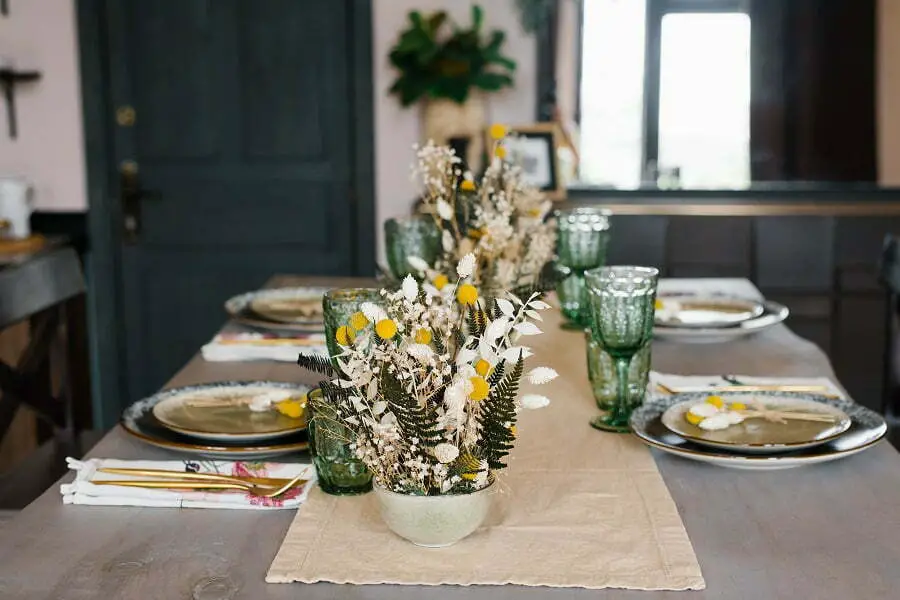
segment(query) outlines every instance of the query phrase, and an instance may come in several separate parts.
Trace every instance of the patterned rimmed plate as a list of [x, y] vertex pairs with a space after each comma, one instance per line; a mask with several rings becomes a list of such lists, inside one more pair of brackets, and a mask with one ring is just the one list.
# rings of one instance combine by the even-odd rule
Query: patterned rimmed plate
[[689, 343], [714, 343], [730, 341], [764, 331], [781, 323], [789, 316], [789, 309], [785, 306], [769, 300], [763, 303], [764, 311], [760, 316], [742, 322], [735, 326], [729, 327], [705, 328], [682, 328], [655, 326], [653, 330], [654, 336], [659, 339]]
[[661, 416], [661, 421], [669, 430], [686, 439], [702, 445], [727, 451], [761, 454], [769, 454], [803, 449], [822, 444], [839, 436], [851, 426], [851, 418], [840, 408], [821, 402], [823, 397], [817, 395], [815, 401], [799, 397], [795, 394], [772, 394], [716, 393], [725, 403], [742, 402], [751, 406], [756, 399], [767, 408], [788, 412], [804, 412], [829, 417], [832, 421], [812, 421], [793, 419], [777, 422], [760, 418], [752, 418], [720, 430], [706, 430], [687, 421], [685, 415], [694, 404], [704, 402], [709, 393], [691, 393], [675, 395], [684, 399], [669, 407]]
[[[652, 398], [633, 412], [630, 422], [634, 435], [648, 445], [664, 452], [688, 459], [730, 468], [761, 471], [786, 469], [833, 461], [861, 452], [873, 446], [885, 437], [887, 429], [884, 419], [873, 411], [849, 400], [802, 394], [794, 394], [799, 398], [815, 401], [839, 408], [851, 418], [851, 424], [847, 431], [826, 443], [814, 447], [771, 455], [742, 454], [709, 448], [685, 439], [669, 430], [661, 421], [662, 414], [673, 405], [684, 401], [685, 393], [673, 396]], [[696, 394], [698, 401], [709, 394], [704, 392]], [[747, 395], [760, 396], [767, 393], [753, 393]]]
[[236, 384], [215, 383], [171, 390], [161, 393], [164, 397], [152, 407], [153, 415], [163, 424], [174, 431], [205, 440], [245, 442], [258, 442], [277, 438], [306, 429], [305, 413], [299, 418], [291, 418], [275, 410], [256, 412], [250, 409], [251, 400], [268, 397], [272, 401], [292, 399], [304, 399], [309, 390], [309, 386], [279, 383], [248, 382]]
[[226, 311], [233, 320], [258, 328], [299, 330], [322, 329], [324, 321], [322, 302], [323, 295], [331, 288], [317, 287], [291, 287], [259, 290], [238, 295], [229, 299], [225, 304]]
[[[185, 435], [170, 429], [160, 422], [153, 414], [153, 407], [165, 398], [167, 394], [201, 386], [189, 386], [191, 387], [165, 391], [137, 402], [125, 410], [120, 424], [127, 433], [144, 442], [154, 446], [187, 454], [227, 460], [267, 458], [305, 451], [308, 447], [307, 433], [305, 429], [271, 441], [249, 443], [233, 441], [207, 441]], [[281, 384], [296, 389], [297, 384]], [[240, 382], [222, 382], [227, 384]]]
[[753, 300], [717, 295], [700, 296], [696, 295], [662, 295], [657, 300], [662, 306], [655, 312], [655, 324], [665, 327], [697, 329], [731, 327], [762, 315], [765, 309], [763, 303]]

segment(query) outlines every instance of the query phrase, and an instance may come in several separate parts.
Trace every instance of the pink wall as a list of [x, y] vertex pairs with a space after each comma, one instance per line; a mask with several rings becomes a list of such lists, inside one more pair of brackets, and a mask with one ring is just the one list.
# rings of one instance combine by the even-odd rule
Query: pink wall
[[40, 81], [19, 86], [16, 91], [19, 136], [13, 141], [7, 135], [5, 110], [0, 110], [0, 175], [19, 175], [28, 178], [35, 186], [35, 198], [37, 209], [49, 211], [78, 211], [87, 209], [85, 186], [82, 123], [78, 69], [77, 38], [74, 11], [74, 0], [11, 0], [9, 17], [0, 17], [0, 58], [13, 60], [17, 68], [35, 68], [43, 73]]
[[[391, 47], [406, 24], [406, 15], [411, 9], [426, 12], [443, 9], [464, 24], [470, 22], [470, 2], [466, 0], [373, 0], [373, 49], [375, 96], [375, 127], [376, 215], [379, 255], [383, 259], [383, 231], [381, 223], [388, 218], [408, 213], [417, 192], [409, 177], [409, 168], [413, 159], [412, 144], [420, 141], [420, 110], [416, 107], [402, 108], [397, 100], [387, 93], [395, 75], [387, 59]], [[522, 32], [512, 0], [480, 1], [485, 10], [486, 27], [503, 29], [508, 34], [504, 52], [518, 63], [515, 79], [515, 88], [488, 97], [488, 120], [515, 124], [534, 122], [536, 106], [536, 43], [534, 37]]]

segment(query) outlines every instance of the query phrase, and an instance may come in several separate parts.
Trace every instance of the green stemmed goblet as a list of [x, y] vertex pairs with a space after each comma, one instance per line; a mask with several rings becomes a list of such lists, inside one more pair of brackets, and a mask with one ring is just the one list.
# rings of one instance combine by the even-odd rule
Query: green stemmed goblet
[[562, 312], [568, 321], [563, 327], [570, 329], [582, 329], [589, 324], [590, 314], [584, 275], [586, 270], [601, 267], [605, 264], [609, 235], [609, 217], [611, 213], [608, 209], [593, 207], [580, 207], [575, 209], [558, 210], [554, 213], [557, 221], [556, 273], [558, 278], [557, 290]]
[[401, 281], [407, 274], [416, 275], [406, 259], [411, 256], [417, 257], [425, 261], [428, 265], [433, 265], [441, 250], [441, 235], [431, 216], [415, 216], [401, 219], [388, 219], [384, 224], [386, 252], [390, 269], [394, 277]]
[[629, 372], [632, 359], [651, 340], [659, 272], [656, 268], [629, 266], [614, 266], [588, 270], [585, 275], [590, 300], [591, 328], [593, 337], [612, 358], [615, 364], [618, 387], [616, 401], [607, 413], [592, 420], [590, 425], [602, 430], [618, 432], [629, 432], [628, 421], [636, 403], [629, 391]]

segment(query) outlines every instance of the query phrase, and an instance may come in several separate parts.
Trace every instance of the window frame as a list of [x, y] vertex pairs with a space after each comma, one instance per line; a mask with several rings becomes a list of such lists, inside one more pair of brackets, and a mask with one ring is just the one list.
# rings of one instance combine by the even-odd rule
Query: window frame
[[690, 13], [743, 13], [750, 16], [750, 0], [646, 0], [645, 58], [644, 77], [644, 102], [643, 135], [644, 139], [642, 162], [645, 169], [651, 161], [658, 164], [659, 152], [659, 133], [661, 73], [661, 34], [662, 20], [667, 14]]

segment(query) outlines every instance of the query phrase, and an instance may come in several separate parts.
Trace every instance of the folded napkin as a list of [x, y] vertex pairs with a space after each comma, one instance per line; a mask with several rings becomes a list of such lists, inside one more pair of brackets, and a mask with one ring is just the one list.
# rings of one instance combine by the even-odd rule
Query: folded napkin
[[270, 334], [250, 332], [224, 332], [217, 335], [200, 350], [204, 360], [212, 362], [230, 362], [264, 360], [271, 360], [285, 362], [296, 362], [299, 354], [317, 354], [327, 356], [327, 350], [324, 333]]
[[717, 387], [741, 385], [789, 385], [824, 386], [828, 389], [827, 393], [843, 397], [845, 394], [843, 390], [827, 377], [762, 377], [739, 375], [685, 375], [667, 374], [651, 371], [649, 378], [649, 390], [652, 395], [667, 395], [656, 386], [660, 383], [675, 390], [680, 390], [684, 388], [709, 388], [711, 392]]
[[[196, 508], [265, 509], [287, 509], [296, 508], [304, 502], [315, 481], [315, 470], [311, 464], [294, 463], [235, 462], [202, 460], [168, 461], [152, 461], [101, 459], [91, 459], [84, 461], [66, 458], [69, 469], [76, 471], [76, 478], [70, 483], [62, 484], [60, 488], [64, 504]], [[97, 472], [100, 467], [174, 470], [254, 477], [292, 478], [302, 474], [309, 480], [304, 486], [291, 489], [277, 498], [265, 498], [256, 496], [240, 490], [215, 492], [182, 490], [150, 489], [109, 485], [94, 485], [91, 480], [117, 480], [152, 479], [148, 477], [112, 474]]]

